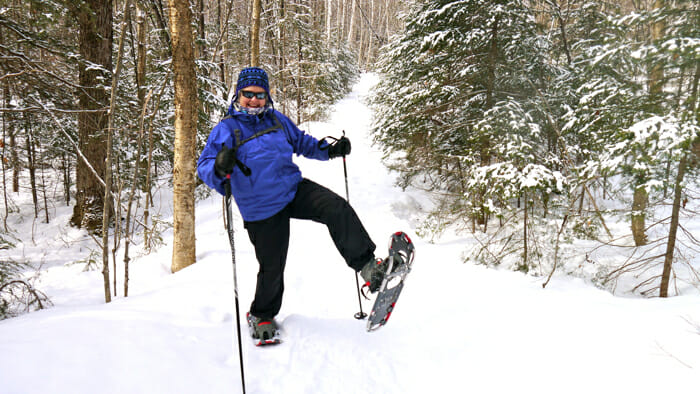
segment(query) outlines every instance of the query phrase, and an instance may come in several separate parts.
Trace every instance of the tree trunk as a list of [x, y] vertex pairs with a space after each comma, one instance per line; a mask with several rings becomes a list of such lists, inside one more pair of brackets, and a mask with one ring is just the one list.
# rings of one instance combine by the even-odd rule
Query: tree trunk
[[70, 198], [71, 176], [71, 162], [64, 151], [61, 155], [61, 167], [63, 178], [63, 189], [65, 197], [66, 206], [70, 206]]
[[363, 26], [364, 22], [361, 17], [358, 24], [359, 36], [359, 43], [357, 43], [356, 47], [359, 68], [363, 70], [366, 64], [366, 55], [364, 45], [365, 47], [365, 38], [368, 33], [368, 29], [372, 27], [368, 26]]
[[[19, 192], [19, 177], [21, 169], [15, 135], [16, 134], [14, 122], [15, 116], [13, 116], [11, 112], [3, 112], [3, 118], [4, 136], [6, 132], [8, 139], [8, 143], [6, 147], [3, 147], [3, 159], [8, 166], [12, 168], [12, 190], [15, 194]], [[11, 106], [11, 91], [9, 82], [5, 82], [3, 85], [3, 98], [4, 106], [8, 108]], [[10, 154], [9, 162], [7, 162], [7, 150], [9, 150]]]
[[678, 168], [678, 172], [676, 178], [674, 192], [674, 199], [672, 207], [672, 213], [667, 246], [665, 256], [660, 286], [659, 297], [667, 297], [674, 252], [677, 232], [679, 225], [679, 213], [681, 204], [682, 190], [682, 184], [685, 173], [687, 160], [685, 154], [681, 159]]
[[[657, 103], [663, 93], [664, 77], [663, 63], [656, 63], [651, 66], [649, 78], [649, 91], [653, 101]], [[662, 39], [664, 35], [665, 25], [664, 20], [660, 20], [652, 24], [651, 31], [652, 29], [652, 42]], [[664, 7], [664, 0], [654, 0], [653, 9], [658, 10]]]
[[[132, 180], [132, 186], [129, 191], [126, 216], [125, 221], [125, 234], [124, 257], [124, 297], [128, 297], [129, 273], [129, 265], [130, 261], [129, 252], [129, 248], [133, 232], [131, 228], [132, 205], [135, 197], [136, 185], [138, 183], [141, 159], [135, 161], [135, 165]], [[151, 96], [151, 91], [149, 91], [147, 96], [143, 102], [141, 115], [139, 121], [139, 132], [137, 140], [137, 150], [136, 157], [139, 158], [142, 156], [142, 151], [144, 136], [144, 127], [148, 102]], [[116, 283], [115, 285], [115, 292], [116, 290]]]
[[226, 71], [226, 40], [229, 22], [229, 17], [233, 6], [232, 2], [227, 2], [228, 5], [224, 14], [222, 6], [222, 0], [217, 0], [217, 31], [219, 35], [219, 39], [217, 41], [217, 46], [214, 50], [212, 61], [213, 63], [217, 54], [219, 55], [218, 64], [220, 75], [220, 79], [224, 85], [223, 96], [225, 101], [228, 97], [228, 90], [230, 86], [228, 83], [228, 77]]
[[337, 7], [339, 12], [337, 14], [337, 25], [338, 33], [337, 37], [338, 41], [338, 44], [340, 44], [344, 38], [344, 35], [346, 31], [346, 25], [345, 21], [346, 17], [346, 0], [338, 0], [338, 5]]
[[152, 11], [151, 15], [155, 15], [156, 19], [153, 24], [157, 26], [160, 36], [162, 42], [163, 48], [171, 48], [171, 39], [168, 33], [168, 27], [165, 21], [163, 8], [161, 2], [156, 0], [149, 0], [149, 4]]
[[146, 91], [146, 84], [145, 80], [146, 72], [146, 59], [147, 55], [146, 50], [146, 33], [147, 27], [145, 13], [138, 1], [137, 3], [137, 15], [136, 19], [137, 23], [137, 50], [136, 71], [137, 93], [139, 101], [139, 105], [142, 106], [143, 104]]
[[[486, 110], [491, 109], [494, 105], [494, 99], [496, 75], [496, 64], [498, 52], [499, 21], [498, 16], [493, 22], [491, 29], [491, 34], [489, 50], [487, 60], [486, 101]], [[490, 140], [488, 135], [482, 135], [479, 137], [480, 153], [480, 162], [481, 166], [485, 166], [489, 165], [491, 160], [490, 154]], [[479, 213], [477, 213], [477, 224], [486, 226], [488, 219], [484, 205], [485, 199], [484, 192], [480, 191], [476, 197], [479, 205], [481, 208]]]
[[[286, 57], [285, 57], [287, 45], [286, 40], [286, 27], [287, 23], [285, 23], [280, 25], [280, 44], [279, 62], [280, 74], [278, 79], [281, 89], [279, 100], [282, 104], [282, 112], [286, 113], [288, 84], [286, 76]], [[280, 0], [280, 19], [286, 21], [286, 0]]]
[[35, 163], [40, 163], [41, 172], [41, 183], [42, 193], [43, 207], [45, 214], [45, 223], [48, 224], [50, 220], [49, 215], [48, 205], [46, 192], [47, 188], [45, 178], [45, 174], [46, 166], [44, 165], [45, 161], [41, 156], [37, 161], [36, 156], [36, 144], [33, 144], [33, 156], [35, 160]]
[[385, 11], [385, 21], [384, 25], [385, 31], [385, 36], [388, 40], [391, 30], [391, 21], [389, 4], [386, 4]]
[[561, 37], [563, 49], [565, 53], [567, 60], [567, 64], [571, 64], [572, 58], [567, 38], [566, 31], [566, 25], [565, 18], [562, 17], [562, 12], [560, 4], [556, 3], [555, 5], [556, 9], [554, 10], [559, 26]]
[[175, 131], [173, 181], [173, 210], [174, 230], [173, 253], [171, 267], [172, 271], [176, 272], [196, 262], [195, 247], [194, 208], [195, 170], [195, 155], [198, 105], [194, 55], [194, 48], [191, 25], [192, 15], [188, 2], [174, 1], [169, 8], [170, 34], [172, 40], [174, 84], [175, 121], [174, 125]]
[[260, 0], [253, 0], [252, 10], [251, 25], [251, 33], [250, 40], [251, 48], [250, 61], [250, 65], [257, 68], [260, 64], [260, 57], [259, 36], [260, 32], [261, 10], [261, 5]]
[[[138, 102], [139, 108], [143, 107], [146, 94], [148, 89], [146, 80], [147, 70], [147, 31], [148, 27], [146, 19], [146, 14], [140, 2], [136, 2], [136, 21], [137, 29], [136, 38], [137, 42], [136, 57], [136, 68], [135, 72], [137, 88]], [[148, 185], [144, 184], [145, 180], [141, 179], [133, 186], [138, 185], [143, 190], [148, 190]], [[139, 156], [138, 160], [141, 161], [140, 165], [146, 167], [146, 160]]]
[[[499, 19], [497, 16], [491, 27], [491, 38], [487, 62], [486, 100], [486, 110], [493, 108], [495, 99], [494, 98], [496, 86], [496, 63], [499, 50], [498, 46], [499, 28]], [[482, 166], [486, 166], [490, 164], [490, 142], [488, 136], [482, 136], [480, 141], [481, 163]]]
[[32, 199], [34, 207], [35, 214], [34, 218], [38, 218], [38, 201], [35, 171], [35, 166], [33, 142], [33, 133], [30, 121], [29, 115], [25, 112], [24, 114], [26, 137], [25, 142], [26, 140], [27, 167], [29, 171]]
[[[83, 111], [78, 114], [78, 147], [92, 167], [100, 177], [104, 177], [105, 169], [105, 159], [107, 150], [105, 130], [107, 126], [107, 109], [109, 97], [105, 84], [111, 80], [113, 35], [112, 26], [112, 0], [86, 0], [73, 10], [80, 26], [79, 39], [80, 53], [84, 61], [79, 63], [79, 81], [81, 88], [78, 89], [79, 106]], [[84, 162], [78, 157], [76, 172], [76, 202], [70, 224], [95, 232], [101, 227], [104, 190], [100, 182]], [[103, 68], [99, 69], [90, 64], [98, 65]]]
[[374, 48], [376, 39], [377, 41], [379, 37], [375, 37], [374, 30], [376, 25], [375, 8], [375, 1], [371, 0], [370, 5], [370, 20], [368, 28], [367, 26], [368, 41], [366, 53], [365, 64], [371, 69], [372, 64], [375, 58], [374, 54], [375, 50]]
[[207, 57], [206, 31], [205, 26], [205, 7], [204, 0], [197, 0], [197, 24], [199, 36], [198, 45], [198, 52], [197, 56], [201, 59], [206, 59]]
[[523, 246], [522, 265], [519, 269], [523, 272], [527, 272], [529, 267], [528, 254], [528, 196], [526, 191], [523, 194], [524, 205], [523, 203]]
[[642, 246], [647, 244], [647, 238], [645, 232], [645, 213], [648, 202], [648, 194], [644, 187], [638, 187], [634, 190], [631, 223], [631, 228], [634, 240], [636, 246]]
[[7, 190], [6, 167], [7, 162], [5, 154], [6, 150], [5, 140], [7, 123], [6, 120], [6, 113], [2, 113], [3, 125], [3, 132], [2, 139], [0, 142], [0, 147], [2, 151], [2, 155], [0, 155], [0, 163], [2, 167], [2, 173], [3, 195], [4, 206], [3, 223], [3, 228], [6, 233], [8, 230], [7, 221], [9, 214], [9, 208]]
[[325, 28], [326, 32], [325, 31], [326, 39], [326, 46], [329, 47], [331, 46], [331, 40], [332, 34], [331, 36], [332, 7], [332, 0], [326, 0], [326, 24]]
[[[148, 150], [145, 169], [145, 182], [146, 188], [145, 192], [146, 196], [144, 206], [143, 220], [144, 226], [144, 247], [149, 253], [153, 245], [153, 232], [155, 227], [155, 223], [149, 228], [148, 226], [150, 209], [153, 205], [152, 200], [152, 183], [151, 178], [153, 163], [154, 140], [153, 131], [153, 119], [157, 111], [155, 109], [149, 121], [148, 138]], [[167, 85], [168, 85], [167, 80], [165, 80], [157, 97], [152, 107], [156, 109], [159, 108], [161, 98]], [[153, 172], [157, 174], [157, 170]]]
[[303, 76], [302, 67], [303, 59], [301, 30], [299, 28], [297, 31], [297, 53], [298, 71], [296, 91], [297, 111], [296, 125], [301, 123], [302, 109], [303, 104], [302, 97], [302, 86]]
[[350, 15], [350, 20], [348, 30], [347, 42], [352, 48], [353, 44], [354, 36], [355, 32], [354, 31], [356, 20], [356, 7], [357, 9], [356, 2], [358, 0], [352, 0], [351, 5]]
[[19, 151], [17, 146], [16, 135], [16, 130], [13, 126], [11, 121], [10, 123], [9, 130], [9, 139], [10, 161], [9, 165], [12, 167], [12, 191], [15, 193], [19, 193], [19, 180], [21, 172], [21, 166], [19, 158]]
[[[647, 245], [647, 237], [645, 233], [645, 212], [648, 205], [648, 194], [645, 188], [639, 187], [643, 182], [639, 181], [634, 191], [632, 219], [631, 224], [634, 241], [636, 246]], [[653, 103], [658, 104], [663, 95], [663, 79], [664, 77], [662, 64], [653, 64], [649, 72], [649, 90], [650, 98]], [[661, 21], [652, 24], [652, 42], [662, 38], [664, 27], [664, 23]], [[654, 4], [655, 10], [663, 7], [663, 0], [656, 0]]]

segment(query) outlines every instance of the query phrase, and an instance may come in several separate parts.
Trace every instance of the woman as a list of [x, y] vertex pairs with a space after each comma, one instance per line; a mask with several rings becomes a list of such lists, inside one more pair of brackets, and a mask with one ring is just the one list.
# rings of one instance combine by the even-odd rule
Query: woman
[[352, 207], [341, 197], [330, 190], [303, 177], [298, 167], [292, 160], [293, 154], [323, 161], [351, 153], [351, 143], [345, 136], [330, 145], [303, 132], [286, 116], [274, 109], [270, 94], [267, 74], [262, 68], [248, 67], [239, 73], [235, 94], [226, 117], [214, 127], [200, 156], [197, 167], [199, 177], [208, 185], [224, 195], [224, 182], [230, 182], [232, 194], [239, 209], [259, 264], [255, 297], [250, 307], [249, 318], [256, 338], [263, 340], [272, 338], [277, 330], [274, 318], [281, 308], [284, 285], [283, 276], [289, 242], [290, 218], [312, 220], [326, 225], [337, 248], [349, 267], [360, 273], [372, 293], [381, 285], [388, 264], [374, 257], [375, 246]]

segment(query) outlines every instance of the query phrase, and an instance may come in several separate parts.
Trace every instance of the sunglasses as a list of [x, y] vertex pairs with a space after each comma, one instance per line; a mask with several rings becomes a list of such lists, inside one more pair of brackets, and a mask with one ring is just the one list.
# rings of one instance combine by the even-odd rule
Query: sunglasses
[[263, 100], [267, 98], [267, 93], [265, 92], [259, 92], [245, 91], [241, 91], [242, 95], [246, 98], [251, 99], [255, 97], [260, 100]]

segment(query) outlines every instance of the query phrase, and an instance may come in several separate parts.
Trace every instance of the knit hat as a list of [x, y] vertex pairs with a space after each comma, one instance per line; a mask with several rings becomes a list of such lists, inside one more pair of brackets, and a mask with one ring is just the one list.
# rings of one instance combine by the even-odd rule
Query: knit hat
[[248, 86], [257, 86], [263, 88], [267, 94], [269, 103], [272, 103], [272, 99], [270, 95], [268, 77], [266, 72], [262, 68], [254, 67], [248, 67], [241, 70], [239, 74], [235, 92], [234, 101], [238, 99], [239, 95], [239, 91]]

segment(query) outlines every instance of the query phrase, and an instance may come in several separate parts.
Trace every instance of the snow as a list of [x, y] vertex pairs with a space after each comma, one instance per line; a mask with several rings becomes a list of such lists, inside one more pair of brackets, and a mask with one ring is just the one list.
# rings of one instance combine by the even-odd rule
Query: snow
[[[544, 279], [462, 263], [464, 253], [472, 246], [471, 236], [447, 233], [436, 239], [422, 238], [415, 232], [422, 213], [430, 204], [428, 197], [415, 189], [404, 192], [393, 186], [394, 175], [381, 164], [381, 151], [370, 144], [369, 127], [372, 113], [362, 100], [377, 77], [365, 74], [350, 95], [338, 104], [329, 122], [301, 125], [316, 137], [346, 133], [354, 145], [347, 162], [350, 200], [383, 254], [391, 232], [405, 230], [417, 245], [414, 268], [388, 325], [373, 334], [365, 332], [365, 322], [352, 318], [358, 307], [354, 274], [343, 262], [322, 225], [294, 220], [287, 267], [285, 300], [279, 318], [285, 343], [269, 348], [255, 348], [242, 327], [247, 393], [432, 393], [441, 391], [483, 393], [537, 392], [542, 393], [696, 393], [700, 375], [700, 295], [684, 295], [667, 299], [649, 299], [614, 296], [580, 279], [556, 275], [545, 290], [541, 287]], [[85, 257], [89, 248], [97, 249], [81, 232], [66, 226], [71, 208], [54, 206], [51, 225], [27, 220], [12, 225], [26, 230], [24, 244], [1, 253], [0, 259], [42, 261], [43, 265], [37, 286], [51, 297], [54, 307], [0, 322], [0, 392], [6, 394], [63, 393], [239, 393], [240, 374], [235, 336], [231, 254], [222, 219], [221, 198], [216, 195], [196, 205], [198, 263], [170, 275], [172, 233], [164, 234], [165, 245], [153, 253], [132, 260], [129, 298], [119, 297], [105, 305], [100, 271], [82, 271], [83, 264], [69, 264]], [[241, 314], [252, 300], [257, 264], [239, 216], [235, 224], [236, 256]], [[299, 158], [304, 175], [346, 196], [342, 161], [320, 162]], [[159, 202], [169, 201], [167, 193], [156, 197]], [[164, 204], [160, 214], [167, 218], [169, 208]], [[371, 301], [363, 302], [364, 311], [371, 309]]]

